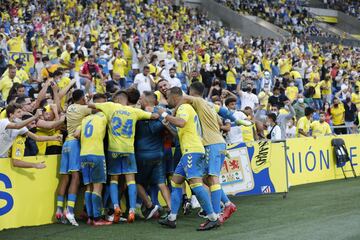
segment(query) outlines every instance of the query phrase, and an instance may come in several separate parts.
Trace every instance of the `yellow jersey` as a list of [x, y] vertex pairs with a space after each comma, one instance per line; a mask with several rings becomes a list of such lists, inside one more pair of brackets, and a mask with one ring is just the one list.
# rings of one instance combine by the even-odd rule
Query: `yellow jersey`
[[17, 69], [16, 74], [16, 78], [17, 76], [22, 83], [30, 79], [29, 78], [29, 77], [26, 71], [22, 69]]
[[290, 71], [292, 67], [291, 60], [289, 59], [281, 59], [278, 61], [280, 68], [280, 74], [282, 75], [286, 73], [286, 72], [290, 72]]
[[297, 71], [294, 70], [290, 72], [290, 76], [294, 79], [302, 79], [301, 74]]
[[11, 158], [17, 160], [23, 160], [25, 152], [25, 146], [26, 136], [22, 136], [20, 135], [18, 136], [17, 136], [12, 146], [11, 153]]
[[255, 124], [251, 124], [253, 125], [247, 126], [242, 125], [241, 128], [243, 140], [243, 142], [250, 142], [255, 141], [254, 136], [254, 131], [256, 131], [256, 129], [254, 128], [256, 128]]
[[70, 105], [67, 109], [66, 113], [67, 127], [68, 137], [67, 135], [67, 140], [71, 140], [75, 139], [73, 135], [77, 128], [81, 125], [82, 121], [83, 118], [90, 114], [91, 114], [91, 109], [86, 105], [75, 104], [77, 103]]
[[108, 150], [112, 152], [121, 153], [134, 153], [134, 143], [136, 122], [139, 120], [145, 120], [151, 118], [151, 113], [143, 111], [143, 110], [111, 102], [107, 102], [105, 103], [96, 103], [95, 107], [100, 110], [104, 113], [108, 121], [108, 131], [109, 143]]
[[52, 64], [51, 66], [47, 68], [45, 67], [41, 69], [41, 74], [42, 78], [48, 78], [50, 77], [50, 73], [54, 73], [58, 68], [59, 66], [56, 64]]
[[332, 82], [331, 80], [327, 81], [324, 80], [319, 83], [321, 88], [322, 88], [321, 93], [323, 95], [328, 95], [332, 94]]
[[298, 92], [298, 88], [295, 86], [288, 86], [286, 89], [286, 96], [292, 101], [293, 101], [297, 98]]
[[299, 129], [301, 129], [307, 134], [308, 134], [310, 130], [311, 124], [310, 120], [305, 116], [304, 116], [300, 118], [297, 123], [296, 136], [299, 137], [305, 137], [305, 136], [299, 133]]
[[2, 99], [6, 101], [9, 95], [9, 92], [13, 85], [13, 83], [18, 82], [16, 83], [21, 83], [21, 80], [17, 77], [15, 75], [14, 79], [12, 79], [7, 75], [8, 76], [4, 76], [1, 80], [0, 78], [0, 90], [2, 95]]
[[204, 146], [210, 145], [213, 144], [225, 143], [225, 141], [220, 131], [220, 128], [218, 122], [218, 116], [216, 111], [212, 104], [207, 102], [207, 101], [200, 97], [192, 97], [192, 106], [195, 110], [199, 118], [201, 125], [203, 135], [202, 136], [202, 141]]
[[271, 95], [272, 97], [272, 93], [270, 91], [269, 94], [267, 94], [263, 91], [261, 91], [258, 95], [259, 102], [261, 106], [265, 106], [265, 108], [268, 104], [268, 100]]
[[80, 156], [91, 155], [100, 156], [104, 156], [104, 142], [103, 142], [105, 135], [106, 131], [107, 121], [106, 117], [103, 112], [98, 112], [98, 113], [90, 115], [86, 117], [82, 120], [81, 129], [81, 149]]
[[353, 93], [352, 93], [351, 97], [351, 101], [355, 104], [357, 108], [360, 108], [360, 92], [359, 94]]
[[[70, 84], [71, 80], [70, 78], [66, 77], [62, 77], [57, 83], [58, 86], [60, 90], [64, 89], [66, 87]], [[64, 95], [60, 100], [60, 104], [63, 109], [64, 109], [66, 101], [67, 101], [67, 95]]]
[[226, 75], [226, 83], [229, 84], [236, 84], [236, 75], [237, 73], [235, 68], [232, 68], [231, 70], [230, 68]]
[[9, 51], [12, 52], [22, 52], [24, 43], [24, 41], [22, 37], [18, 36], [19, 37], [15, 37], [8, 40], [7, 43], [9, 47]]
[[321, 97], [321, 84], [319, 83], [310, 82], [306, 84], [305, 87], [314, 87], [315, 91], [315, 92], [312, 98], [315, 99], [320, 99]]
[[194, 109], [191, 105], [187, 104], [182, 104], [178, 109], [176, 113], [176, 117], [178, 117], [182, 119], [186, 122], [184, 128], [178, 128], [178, 133], [181, 150], [182, 154], [193, 153], [205, 153], [201, 138], [202, 134], [202, 130], [200, 125], [199, 118]]
[[[64, 53], [63, 51], [60, 57], [60, 59], [64, 61], [64, 63], [69, 64], [70, 64], [70, 61], [71, 57], [69, 52], [68, 51], [64, 51]], [[68, 66], [61, 64], [61, 66], [59, 67], [66, 68], [67, 70]]]
[[310, 83], [314, 82], [315, 77], [316, 78], [320, 80], [320, 76], [319, 72], [311, 72], [309, 76], [309, 81]]
[[315, 137], [328, 135], [332, 133], [329, 124], [326, 122], [320, 123], [320, 121], [315, 121], [311, 123], [312, 136], [316, 136]]
[[125, 59], [121, 58], [116, 58], [113, 65], [113, 73], [115, 73], [119, 74], [121, 78], [124, 78], [125, 76], [125, 72], [127, 64], [127, 61]]
[[333, 125], [340, 125], [345, 123], [344, 114], [345, 110], [343, 105], [344, 104], [340, 103], [337, 108], [333, 107], [330, 108], [330, 112], [332, 119]]

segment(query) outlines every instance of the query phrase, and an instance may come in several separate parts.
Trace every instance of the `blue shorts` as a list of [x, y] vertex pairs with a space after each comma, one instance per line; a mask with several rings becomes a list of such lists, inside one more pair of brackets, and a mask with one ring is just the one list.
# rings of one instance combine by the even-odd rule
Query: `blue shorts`
[[91, 183], [106, 183], [106, 165], [105, 158], [104, 156], [86, 155], [84, 156], [80, 156], [81, 162], [81, 170], [84, 184], [87, 185]]
[[137, 173], [137, 169], [135, 157], [134, 153], [122, 153], [112, 152], [108, 151], [107, 157], [108, 175], [119, 175], [124, 174]]
[[202, 178], [204, 174], [204, 154], [202, 153], [187, 153], [182, 156], [175, 170], [174, 175], [180, 175], [186, 178], [186, 179], [197, 178]]
[[225, 159], [226, 144], [224, 143], [225, 144], [219, 143], [221, 144], [214, 144], [203, 147], [205, 148], [205, 174], [207, 175], [220, 176], [221, 169]]
[[66, 140], [64, 144], [62, 150], [61, 162], [60, 167], [60, 174], [69, 174], [70, 172], [79, 171], [80, 169], [80, 141], [78, 140]]
[[144, 186], [146, 186], [154, 184], [160, 184], [165, 183], [165, 174], [163, 166], [163, 154], [162, 152], [154, 153], [145, 153], [143, 152], [139, 154], [136, 154], [136, 160], [138, 171], [136, 175], [136, 182]]

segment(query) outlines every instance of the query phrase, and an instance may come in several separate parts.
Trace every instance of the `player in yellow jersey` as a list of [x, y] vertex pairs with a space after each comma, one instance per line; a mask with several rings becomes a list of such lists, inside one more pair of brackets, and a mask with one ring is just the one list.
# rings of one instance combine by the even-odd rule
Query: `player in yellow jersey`
[[[101, 218], [102, 200], [101, 196], [103, 183], [106, 183], [106, 165], [104, 151], [104, 139], [106, 131], [107, 121], [106, 117], [101, 111], [83, 118], [81, 126], [81, 149], [80, 153], [81, 165], [81, 170], [85, 187], [86, 185], [85, 200], [86, 208], [89, 219], [87, 224], [92, 224], [95, 226], [109, 225], [113, 223], [106, 221]], [[102, 94], [95, 94], [93, 97], [93, 103], [99, 103], [106, 102], [106, 96]]]
[[320, 112], [319, 121], [313, 121], [310, 126], [312, 131], [312, 136], [315, 137], [330, 135], [332, 134], [330, 126], [325, 120], [326, 116], [325, 117], [325, 112]]
[[126, 182], [128, 187], [130, 208], [129, 211], [128, 222], [133, 222], [135, 219], [136, 195], [135, 173], [137, 173], [137, 169], [134, 151], [134, 143], [136, 122], [139, 120], [154, 119], [159, 117], [159, 115], [128, 106], [128, 96], [126, 92], [120, 90], [114, 94], [112, 102], [88, 104], [90, 108], [101, 110], [105, 115], [108, 121], [108, 134], [109, 138], [108, 155], [108, 173], [111, 177], [110, 190], [110, 196], [115, 209], [114, 218], [114, 222], [119, 222], [121, 214], [121, 210], [119, 205], [118, 192], [118, 181], [120, 175], [125, 175]]
[[192, 106], [188, 104], [180, 104], [183, 100], [183, 93], [180, 87], [174, 87], [166, 91], [168, 103], [170, 107], [174, 107], [180, 105], [176, 112], [176, 116], [171, 116], [163, 109], [159, 109], [159, 112], [165, 120], [177, 127], [182, 155], [180, 161], [175, 170], [172, 180], [171, 207], [171, 212], [166, 218], [159, 221], [160, 224], [171, 228], [176, 228], [176, 219], [182, 197], [182, 185], [186, 178], [189, 181], [191, 189], [195, 194], [201, 205], [207, 214], [209, 221], [199, 226], [198, 230], [209, 230], [218, 226], [219, 226], [219, 221], [217, 216], [214, 212], [209, 195], [202, 183], [202, 177], [205, 169], [204, 162], [204, 155], [205, 151], [203, 146], [201, 137], [202, 135], [198, 116]]
[[[61, 177], [58, 188], [57, 205], [56, 217], [59, 221], [64, 222], [64, 212], [66, 217], [73, 226], [78, 226], [74, 216], [74, 208], [77, 196], [77, 193], [80, 181], [79, 177], [80, 165], [80, 141], [73, 136], [76, 130], [81, 124], [82, 119], [91, 113], [91, 109], [87, 108], [85, 95], [82, 90], [75, 90], [72, 94], [72, 99], [74, 103], [67, 108], [66, 116], [68, 136], [63, 146], [61, 159], [60, 170]], [[67, 207], [66, 211], [63, 211], [64, 194], [68, 191], [67, 202]], [[70, 174], [71, 176], [71, 182], [70, 179]], [[68, 186], [70, 180], [70, 185]]]
[[[187, 101], [189, 101], [197, 113], [200, 121], [203, 135], [202, 141], [205, 148], [205, 172], [207, 175], [207, 181], [210, 188], [212, 205], [215, 213], [220, 217], [219, 219], [222, 224], [226, 220], [237, 210], [235, 205], [228, 199], [221, 187], [219, 179], [222, 166], [225, 159], [226, 144], [220, 130], [220, 126], [219, 122], [221, 122], [214, 107], [202, 98], [205, 90], [204, 83], [196, 82], [190, 85], [190, 96], [186, 96]], [[220, 215], [221, 209], [220, 205], [221, 199], [225, 205], [224, 214]]]

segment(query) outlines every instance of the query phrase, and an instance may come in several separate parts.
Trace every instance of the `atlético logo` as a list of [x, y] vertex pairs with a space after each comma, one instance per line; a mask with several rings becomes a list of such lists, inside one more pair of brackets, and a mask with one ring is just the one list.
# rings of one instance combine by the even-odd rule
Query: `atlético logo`
[[261, 191], [264, 195], [265, 194], [271, 193], [271, 189], [270, 186], [261, 186]]

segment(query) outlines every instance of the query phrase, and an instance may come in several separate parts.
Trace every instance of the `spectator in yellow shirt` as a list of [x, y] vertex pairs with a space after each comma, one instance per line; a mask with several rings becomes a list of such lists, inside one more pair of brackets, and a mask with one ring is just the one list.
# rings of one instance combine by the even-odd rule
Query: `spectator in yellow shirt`
[[235, 68], [234, 67], [233, 63], [230, 62], [225, 70], [227, 71], [226, 75], [226, 79], [227, 89], [230, 91], [234, 91], [236, 88], [236, 81], [237, 73]]
[[304, 90], [303, 80], [301, 75], [298, 71], [292, 70], [290, 73], [290, 79], [294, 80], [295, 81], [295, 85], [297, 86], [300, 93], [302, 93]]
[[339, 135], [340, 134], [346, 134], [347, 132], [347, 130], [345, 126], [345, 109], [342, 102], [341, 102], [339, 98], [335, 97], [333, 101], [333, 105], [330, 108], [330, 112], [334, 128], [334, 133]]
[[310, 82], [305, 85], [305, 89], [310, 89], [308, 88], [313, 87], [315, 91], [312, 97], [314, 103], [315, 109], [320, 110], [322, 107], [321, 90], [321, 84], [319, 82], [319, 78], [315, 78], [313, 82]]
[[360, 87], [357, 85], [355, 85], [355, 90], [351, 95], [351, 101], [355, 104], [358, 109], [360, 108], [360, 93], [359, 91]]
[[72, 63], [71, 62], [71, 56], [70, 54], [72, 51], [73, 50], [71, 45], [69, 44], [66, 45], [66, 50], [61, 54], [60, 59], [61, 68], [66, 69], [64, 70], [69, 70], [75, 67], [76, 66]]
[[285, 91], [286, 96], [288, 97], [291, 102], [292, 102], [297, 99], [297, 94], [298, 96], [299, 91], [298, 87], [295, 86], [295, 82], [293, 81], [291, 81]]
[[314, 111], [312, 108], [308, 107], [306, 107], [305, 110], [305, 116], [300, 118], [297, 123], [297, 132], [296, 136], [299, 137], [306, 137], [310, 136], [311, 119]]
[[6, 101], [9, 95], [9, 92], [12, 87], [14, 83], [21, 83], [21, 81], [16, 75], [16, 67], [12, 65], [10, 65], [8, 69], [8, 74], [6, 75], [1, 79], [0, 80], [0, 88], [2, 99], [2, 100]]
[[313, 121], [310, 126], [311, 126], [312, 134], [313, 137], [316, 137], [330, 135], [332, 134], [330, 126], [325, 120], [326, 118], [325, 112], [320, 112], [319, 121]]
[[320, 86], [322, 98], [325, 103], [325, 101], [329, 103], [330, 103], [332, 99], [332, 83], [330, 75], [325, 76], [325, 79], [320, 82]]

